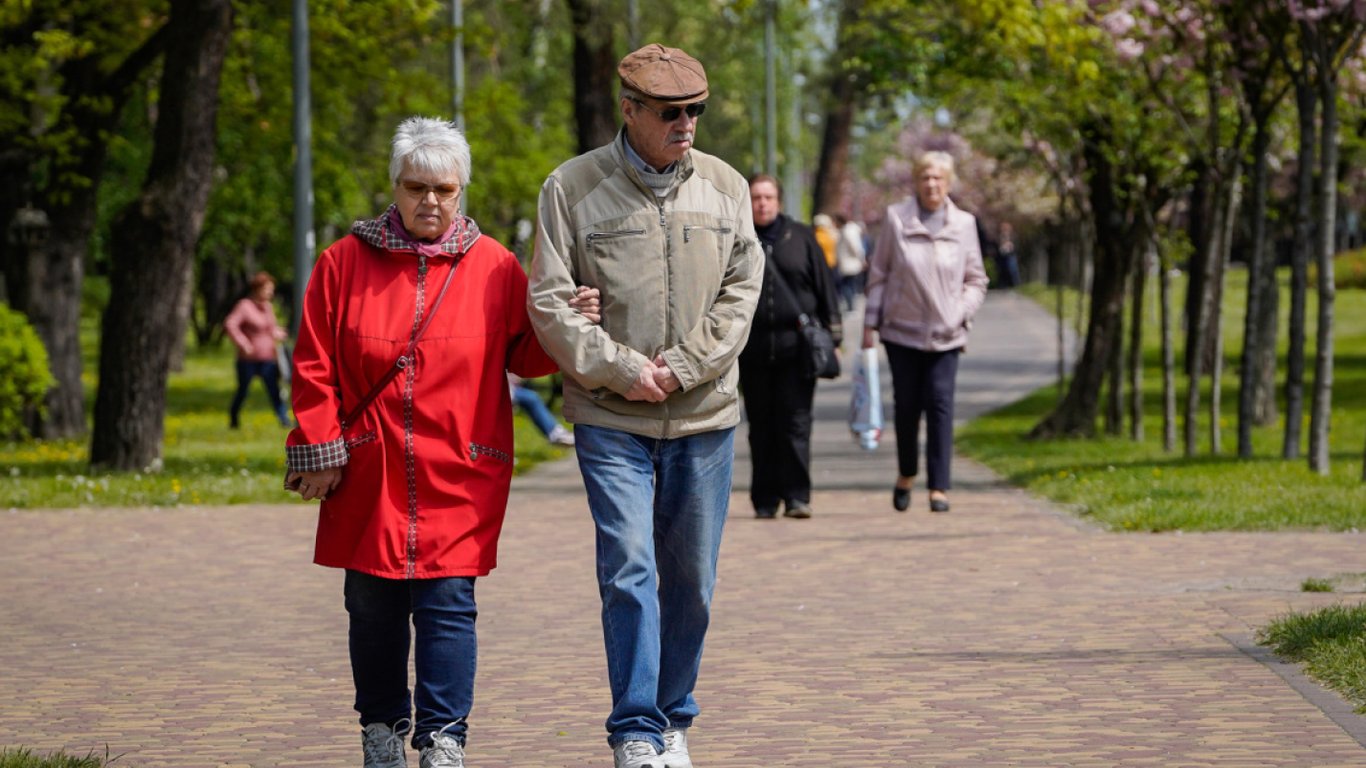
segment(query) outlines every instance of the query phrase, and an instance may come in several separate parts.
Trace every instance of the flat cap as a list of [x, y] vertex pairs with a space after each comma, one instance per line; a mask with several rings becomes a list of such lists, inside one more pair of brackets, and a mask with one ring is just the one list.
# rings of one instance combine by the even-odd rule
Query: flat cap
[[685, 104], [705, 100], [709, 93], [705, 71], [700, 62], [680, 49], [667, 47], [653, 42], [625, 56], [618, 65], [618, 72], [622, 86], [663, 102]]

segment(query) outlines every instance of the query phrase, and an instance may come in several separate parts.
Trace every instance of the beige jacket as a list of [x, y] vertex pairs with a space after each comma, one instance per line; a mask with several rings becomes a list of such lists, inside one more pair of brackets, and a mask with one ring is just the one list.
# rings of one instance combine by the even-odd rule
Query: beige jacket
[[869, 264], [865, 326], [877, 329], [882, 341], [926, 351], [944, 351], [965, 346], [972, 318], [984, 301], [988, 280], [984, 269], [974, 216], [946, 200], [946, 221], [942, 229], [932, 236], [921, 221], [918, 203], [914, 197], [889, 206]]
[[[530, 276], [528, 310], [542, 345], [565, 373], [563, 414], [567, 420], [659, 438], [676, 437], [735, 426], [739, 421], [736, 360], [747, 339], [763, 276], [763, 255], [754, 232], [747, 184], [742, 176], [719, 159], [692, 149], [680, 162], [674, 186], [661, 199], [642, 182], [624, 155], [622, 133], [612, 143], [565, 162], [548, 177], [539, 196], [537, 241]], [[624, 398], [645, 362], [661, 354], [682, 385], [661, 403], [630, 401]], [[603, 321], [594, 326], [567, 304], [579, 284], [600, 289]]]

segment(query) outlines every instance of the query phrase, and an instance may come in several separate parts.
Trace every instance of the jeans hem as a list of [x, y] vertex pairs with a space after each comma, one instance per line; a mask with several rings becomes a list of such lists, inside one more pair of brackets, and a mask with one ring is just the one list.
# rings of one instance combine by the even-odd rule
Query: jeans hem
[[628, 741], [645, 741], [650, 743], [661, 753], [665, 750], [662, 734], [658, 733], [631, 731], [625, 731], [620, 733], [609, 736], [608, 741], [609, 746], [614, 749], [621, 744]]

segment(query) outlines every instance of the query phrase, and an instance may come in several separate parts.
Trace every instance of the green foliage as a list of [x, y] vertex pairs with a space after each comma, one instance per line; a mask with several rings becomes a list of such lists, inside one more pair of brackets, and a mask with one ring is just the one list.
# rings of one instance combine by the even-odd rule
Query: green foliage
[[[1341, 291], [1351, 289], [1366, 290], [1366, 247], [1354, 251], [1338, 254], [1334, 261], [1334, 283], [1337, 290]], [[1317, 285], [1317, 264], [1310, 264], [1310, 285]]]
[[1306, 673], [1355, 704], [1358, 712], [1366, 713], [1366, 604], [1334, 605], [1304, 614], [1291, 614], [1279, 618], [1257, 632], [1259, 641], [1287, 660], [1305, 663]]
[[47, 353], [42, 342], [24, 315], [9, 308], [8, 304], [0, 304], [0, 372], [0, 436], [26, 435], [25, 415], [35, 412], [41, 412], [43, 399], [55, 382], [50, 372]]
[[[1253, 429], [1254, 459], [1242, 461], [1231, 455], [1208, 456], [1208, 424], [1199, 425], [1200, 451], [1191, 459], [1162, 449], [1160, 339], [1155, 326], [1145, 329], [1144, 374], [1144, 441], [1108, 436], [1091, 439], [1027, 440], [1024, 436], [1057, 401], [1057, 387], [1050, 387], [971, 422], [957, 435], [956, 446], [1016, 484], [1069, 507], [1100, 524], [1119, 531], [1328, 529], [1333, 530], [1366, 530], [1366, 505], [1361, 504], [1361, 448], [1366, 429], [1366, 295], [1343, 291], [1336, 304], [1334, 386], [1330, 432], [1331, 472], [1326, 478], [1310, 470], [1304, 460], [1280, 460], [1281, 423]], [[1242, 331], [1241, 302], [1246, 293], [1245, 272], [1231, 272], [1225, 292], [1225, 371], [1236, 371]], [[1224, 375], [1220, 424], [1226, 446], [1237, 419], [1237, 376]], [[1176, 283], [1172, 303], [1179, 307], [1183, 285]], [[1312, 295], [1307, 336], [1314, 338]], [[1052, 297], [1040, 297], [1044, 306], [1053, 309]], [[1187, 382], [1178, 376], [1178, 399]], [[1284, 294], [1280, 306], [1290, 305]], [[1070, 298], [1065, 307], [1077, 306]]]
[[1311, 577], [1304, 580], [1301, 585], [1301, 591], [1306, 592], [1334, 592], [1334, 586], [1332, 580]]

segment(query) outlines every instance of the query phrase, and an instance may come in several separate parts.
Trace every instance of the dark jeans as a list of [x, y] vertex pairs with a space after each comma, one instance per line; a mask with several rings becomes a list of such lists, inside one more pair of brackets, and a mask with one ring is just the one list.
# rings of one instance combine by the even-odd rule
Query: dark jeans
[[255, 361], [238, 359], [236, 363], [237, 389], [230, 406], [230, 424], [238, 427], [241, 408], [245, 400], [252, 379], [259, 376], [263, 382], [275, 414], [282, 424], [288, 424], [288, 413], [281, 398], [279, 386], [280, 376], [279, 365], [274, 361]]
[[[472, 707], [477, 653], [475, 626], [477, 614], [472, 577], [401, 580], [388, 579], [348, 570], [345, 579], [345, 603], [349, 616], [349, 649], [356, 693], [355, 704], [362, 727], [377, 722], [391, 724], [409, 717], [415, 704], [412, 745], [417, 749], [429, 745], [431, 734], [442, 729], [463, 745], [467, 729], [466, 720]], [[411, 698], [407, 678], [411, 619], [416, 640], [414, 646], [415, 683]]]
[[792, 359], [769, 364], [742, 364], [740, 374], [749, 433], [752, 463], [751, 500], [755, 508], [776, 508], [780, 502], [809, 502], [811, 497], [810, 448], [813, 419], [812, 408], [816, 381], [796, 373], [797, 361]]
[[929, 352], [886, 342], [885, 346], [892, 374], [899, 474], [908, 477], [917, 475], [919, 452], [918, 437], [921, 415], [925, 416], [927, 487], [933, 490], [949, 490], [951, 486], [951, 460], [953, 447], [954, 390], [960, 350]]

